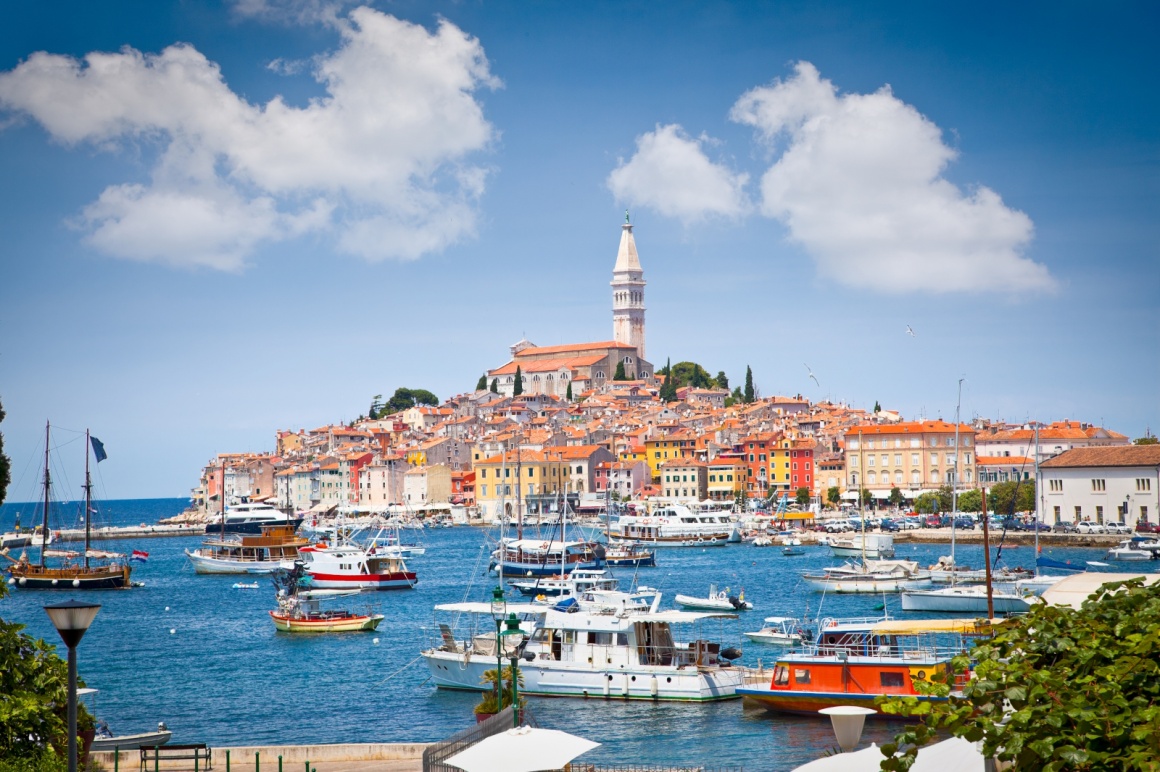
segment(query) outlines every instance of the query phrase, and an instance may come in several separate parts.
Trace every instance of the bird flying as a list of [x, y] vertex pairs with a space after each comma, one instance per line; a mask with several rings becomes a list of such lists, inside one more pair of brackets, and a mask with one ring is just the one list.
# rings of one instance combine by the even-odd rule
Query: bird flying
[[908, 335], [912, 337], [916, 337], [916, 334], [912, 328], [908, 323], [906, 326], [906, 331]]
[[820, 384], [807, 363], [803, 363], [807, 370], [809, 376], [815, 383], [820, 389]]

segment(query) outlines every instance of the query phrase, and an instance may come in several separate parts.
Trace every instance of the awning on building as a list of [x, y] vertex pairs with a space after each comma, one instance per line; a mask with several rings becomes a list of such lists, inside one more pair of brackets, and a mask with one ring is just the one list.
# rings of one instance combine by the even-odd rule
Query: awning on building
[[816, 514], [812, 512], [788, 512], [781, 515], [781, 518], [785, 520], [811, 520], [816, 518]]

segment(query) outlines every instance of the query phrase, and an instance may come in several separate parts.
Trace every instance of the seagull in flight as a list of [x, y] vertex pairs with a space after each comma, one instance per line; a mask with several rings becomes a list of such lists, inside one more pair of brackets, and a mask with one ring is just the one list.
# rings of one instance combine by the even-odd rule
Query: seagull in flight
[[912, 337], [916, 337], [916, 333], [915, 333], [912, 328], [908, 323], [906, 326], [906, 331], [908, 335]]
[[820, 388], [820, 384], [807, 363], [803, 363], [806, 368], [810, 378], [814, 381], [816, 385]]

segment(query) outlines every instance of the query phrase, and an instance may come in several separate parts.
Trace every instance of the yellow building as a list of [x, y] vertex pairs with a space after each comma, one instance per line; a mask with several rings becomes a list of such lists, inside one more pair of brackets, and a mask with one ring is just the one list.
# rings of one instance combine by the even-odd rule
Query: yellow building
[[719, 458], [708, 462], [707, 469], [708, 476], [707, 483], [708, 498], [718, 501], [726, 501], [735, 500], [744, 489], [745, 483], [746, 467], [744, 461], [739, 458]]
[[855, 426], [845, 434], [845, 463], [847, 487], [851, 490], [861, 488], [872, 491], [877, 498], [894, 487], [912, 491], [937, 488], [954, 483], [956, 464], [958, 468], [959, 488], [974, 488], [977, 483], [977, 461], [974, 451], [974, 428], [961, 423], [956, 434], [956, 424], [936, 420]]
[[514, 450], [477, 461], [472, 465], [476, 475], [475, 484], [476, 502], [484, 519], [495, 520], [502, 512], [507, 515], [516, 514], [518, 501], [526, 501], [529, 497], [557, 493], [568, 487], [569, 475], [568, 462], [544, 451]]
[[646, 458], [654, 482], [659, 480], [661, 466], [668, 460], [693, 457], [696, 443], [696, 438], [692, 434], [678, 432], [647, 440], [645, 444]]

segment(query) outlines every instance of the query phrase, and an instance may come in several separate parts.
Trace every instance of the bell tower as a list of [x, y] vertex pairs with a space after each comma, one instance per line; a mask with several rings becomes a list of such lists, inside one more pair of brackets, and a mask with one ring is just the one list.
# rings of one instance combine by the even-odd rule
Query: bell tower
[[638, 359], [645, 359], [645, 316], [643, 272], [639, 260], [628, 212], [626, 211], [611, 287], [613, 291], [613, 337], [616, 342], [636, 347]]

